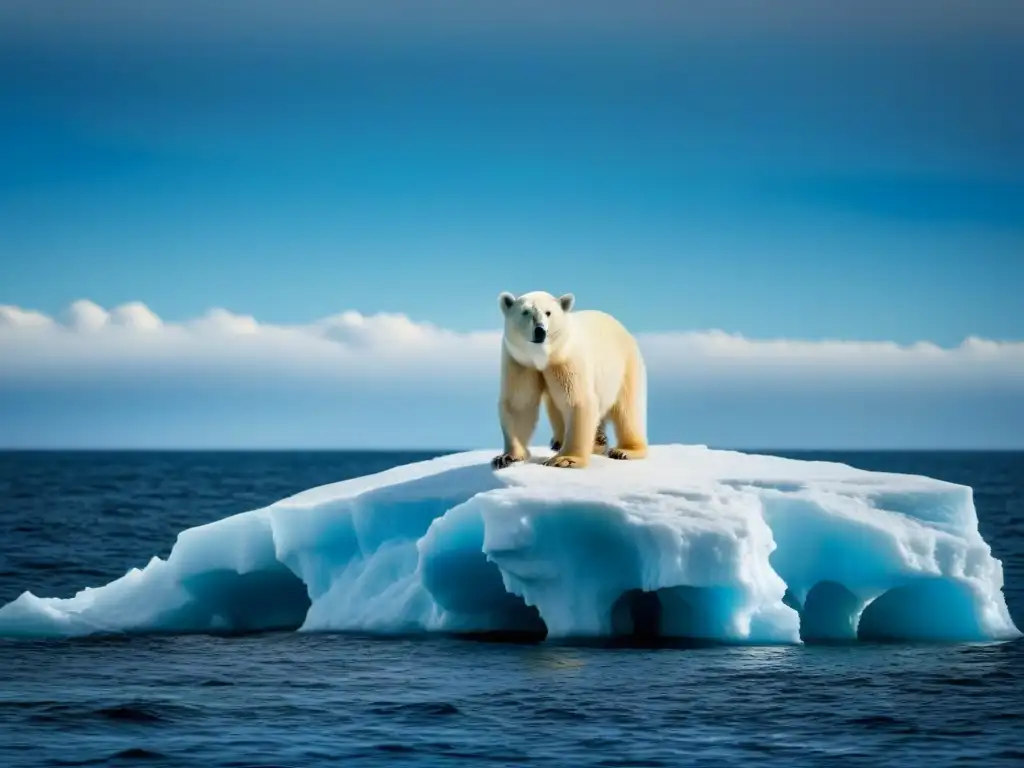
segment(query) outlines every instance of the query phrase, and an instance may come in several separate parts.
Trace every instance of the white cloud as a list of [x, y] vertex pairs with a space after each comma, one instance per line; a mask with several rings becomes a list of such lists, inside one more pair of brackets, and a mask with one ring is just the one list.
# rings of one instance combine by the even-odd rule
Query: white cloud
[[[0, 306], [0, 447], [463, 447], [495, 444], [500, 438], [495, 412], [500, 344], [499, 317], [491, 329], [460, 333], [395, 314], [364, 315], [349, 311], [306, 324], [279, 325], [219, 308], [182, 322], [163, 321], [140, 302], [108, 309], [80, 300], [52, 318], [22, 307]], [[757, 340], [719, 331], [639, 333], [650, 379], [649, 427], [652, 441], [702, 442], [721, 446], [988, 447], [1019, 448], [1024, 402], [1024, 342], [969, 338], [954, 346], [842, 340]], [[540, 419], [538, 441], [545, 441], [546, 420]]]
[[220, 308], [215, 308], [208, 311], [203, 317], [188, 323], [189, 330], [201, 334], [207, 333], [217, 336], [225, 337], [236, 336], [248, 336], [260, 332], [260, 326], [254, 317], [250, 316], [237, 315]]
[[80, 300], [72, 303], [63, 313], [62, 320], [66, 326], [76, 331], [85, 332], [92, 332], [100, 330], [107, 325], [110, 317], [106, 310], [93, 302], [86, 300]]
[[[160, 329], [163, 325], [162, 320], [144, 304], [140, 302], [131, 302], [118, 306], [109, 312], [94, 302], [83, 299], [71, 303], [60, 315], [60, 323], [69, 330], [84, 333], [95, 333], [109, 326], [128, 328], [139, 331], [151, 331]], [[38, 312], [23, 310], [17, 307], [5, 306], [0, 308], [0, 328], [5, 324], [2, 318], [7, 317], [11, 320], [5, 325], [22, 327], [51, 327], [55, 324], [52, 319]]]
[[52, 324], [51, 318], [39, 312], [28, 310], [24, 310], [18, 307], [6, 305], [0, 305], [0, 329], [13, 328], [27, 328], [44, 326]]
[[130, 302], [114, 309], [109, 316], [109, 321], [116, 325], [127, 327], [142, 331], [152, 331], [160, 329], [163, 325], [161, 319], [144, 304], [140, 302]]
[[[212, 378], [258, 375], [263, 378], [396, 383], [415, 388], [431, 381], [495, 381], [500, 343], [497, 317], [494, 330], [458, 332], [415, 321], [401, 314], [363, 315], [352, 310], [305, 325], [261, 324], [256, 318], [216, 308], [195, 319], [178, 323], [164, 322], [143, 303], [133, 302], [107, 310], [85, 299], [71, 305], [55, 319], [21, 307], [0, 305], [0, 382], [165, 375]], [[1024, 390], [1024, 342], [969, 338], [953, 348], [926, 342], [903, 346], [892, 342], [825, 340], [755, 340], [719, 331], [638, 334], [653, 386], [710, 381], [780, 383], [797, 387], [827, 380], [846, 385], [876, 381], [942, 386], [962, 383], [1007, 385]]]

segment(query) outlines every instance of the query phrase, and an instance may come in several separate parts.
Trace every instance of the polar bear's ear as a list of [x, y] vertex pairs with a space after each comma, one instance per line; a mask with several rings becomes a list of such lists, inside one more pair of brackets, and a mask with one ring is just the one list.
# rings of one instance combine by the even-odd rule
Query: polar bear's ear
[[507, 313], [515, 302], [515, 296], [509, 292], [502, 292], [499, 296], [499, 307], [503, 314]]
[[575, 304], [575, 296], [571, 293], [563, 294], [559, 299], [559, 303], [564, 312], [569, 312]]

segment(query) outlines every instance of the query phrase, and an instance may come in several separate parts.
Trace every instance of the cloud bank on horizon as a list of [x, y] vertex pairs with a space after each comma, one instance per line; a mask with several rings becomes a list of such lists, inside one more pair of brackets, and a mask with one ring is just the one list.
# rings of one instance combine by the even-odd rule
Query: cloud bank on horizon
[[[7, 363], [0, 371], [0, 381], [34, 380], [41, 377], [97, 375], [130, 376], [153, 366], [215, 378], [237, 372], [238, 366], [272, 376], [288, 373], [333, 381], [407, 376], [418, 385], [428, 378], [449, 384], [494, 377], [501, 332], [493, 329], [461, 333], [395, 313], [363, 314], [349, 310], [311, 323], [289, 325], [261, 323], [254, 317], [215, 307], [199, 317], [181, 322], [165, 322], [142, 302], [130, 302], [108, 310], [89, 300], [78, 300], [54, 318], [35, 310], [0, 304], [0, 352]], [[665, 384], [750, 374], [797, 383], [801, 380], [819, 382], [834, 377], [913, 382], [917, 387], [942, 377], [942, 385], [979, 382], [1024, 386], [1024, 341], [1000, 341], [967, 336], [957, 347], [943, 347], [924, 340], [908, 346], [884, 341], [776, 339], [760, 340], [716, 330], [638, 333], [651, 376]]]
[[[108, 309], [81, 299], [55, 317], [17, 306], [0, 306], [0, 400], [0, 444], [12, 447], [81, 446], [228, 446], [241, 447], [307, 446], [444, 448], [494, 444], [500, 329], [458, 332], [393, 313], [365, 315], [351, 310], [307, 324], [270, 324], [220, 308], [181, 322], [166, 322], [140, 301]], [[713, 330], [638, 333], [649, 371], [651, 438], [659, 442], [696, 442], [769, 447], [823, 446], [1012, 447], [1021, 443], [1016, 417], [1024, 414], [1024, 341], [1001, 341], [970, 337], [955, 346], [847, 340], [754, 339]]]

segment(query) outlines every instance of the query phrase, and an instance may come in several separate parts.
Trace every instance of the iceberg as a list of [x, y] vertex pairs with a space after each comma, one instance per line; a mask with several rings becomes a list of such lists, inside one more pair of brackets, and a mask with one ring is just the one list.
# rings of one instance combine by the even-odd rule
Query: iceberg
[[961, 642], [1019, 638], [1002, 593], [1002, 567], [980, 534], [971, 488], [925, 477], [871, 472], [839, 464], [708, 449], [704, 446], [657, 445], [643, 461], [614, 461], [597, 455], [586, 470], [563, 470], [540, 465], [551, 452], [534, 447], [532, 461], [496, 471], [489, 466], [493, 451], [462, 452], [312, 489], [268, 506], [182, 531], [166, 560], [158, 558], [104, 586], [84, 589], [69, 599], [42, 598], [27, 592], [0, 609], [0, 636], [75, 636], [99, 633], [242, 632], [278, 629], [396, 634], [425, 633], [505, 634], [552, 640], [637, 638], [735, 643], [786, 643], [879, 640]]

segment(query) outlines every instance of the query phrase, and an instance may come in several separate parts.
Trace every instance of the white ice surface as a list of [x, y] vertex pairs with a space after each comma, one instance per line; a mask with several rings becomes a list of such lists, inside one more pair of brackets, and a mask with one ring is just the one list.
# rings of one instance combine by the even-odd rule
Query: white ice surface
[[[699, 446], [655, 445], [647, 461], [617, 462], [598, 456], [587, 470], [563, 470], [527, 463], [496, 472], [489, 467], [492, 450], [461, 453], [313, 489], [266, 507], [181, 532], [167, 560], [155, 559], [109, 584], [60, 600], [27, 593], [0, 609], [0, 636], [63, 636], [116, 632], [243, 631], [276, 628], [378, 632], [546, 632], [549, 639], [642, 634], [733, 642], [784, 643], [826, 639], [997, 640], [1019, 637], [1002, 595], [1002, 567], [980, 535], [971, 488], [922, 477], [867, 472], [836, 464], [712, 450]], [[539, 461], [550, 452], [534, 448]]]

